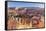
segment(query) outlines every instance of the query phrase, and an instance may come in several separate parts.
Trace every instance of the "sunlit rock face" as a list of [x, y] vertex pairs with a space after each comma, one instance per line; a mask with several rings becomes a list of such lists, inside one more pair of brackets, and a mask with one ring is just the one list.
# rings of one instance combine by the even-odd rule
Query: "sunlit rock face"
[[[7, 26], [8, 24], [7, 29], [25, 29], [29, 28], [27, 29], [32, 28], [37, 28], [44, 27], [44, 17], [42, 13], [44, 13], [44, 10], [41, 11], [41, 9], [37, 10], [36, 9], [24, 8], [12, 8], [14, 9], [9, 9], [8, 14], [8, 19]], [[39, 12], [40, 12], [40, 13], [39, 14]]]

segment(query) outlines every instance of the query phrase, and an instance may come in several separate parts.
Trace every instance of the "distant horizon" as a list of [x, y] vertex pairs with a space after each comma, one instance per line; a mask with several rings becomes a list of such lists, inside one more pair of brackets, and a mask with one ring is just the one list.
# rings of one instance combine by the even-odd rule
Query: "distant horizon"
[[[8, 7], [8, 8], [42, 8], [42, 7]], [[44, 8], [44, 7], [43, 7]]]

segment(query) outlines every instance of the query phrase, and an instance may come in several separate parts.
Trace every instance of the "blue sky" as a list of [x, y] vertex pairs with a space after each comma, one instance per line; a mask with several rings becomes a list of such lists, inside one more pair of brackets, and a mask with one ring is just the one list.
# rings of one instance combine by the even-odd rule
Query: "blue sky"
[[44, 4], [33, 3], [29, 3], [17, 2], [8, 2], [8, 7], [37, 7], [44, 8]]

